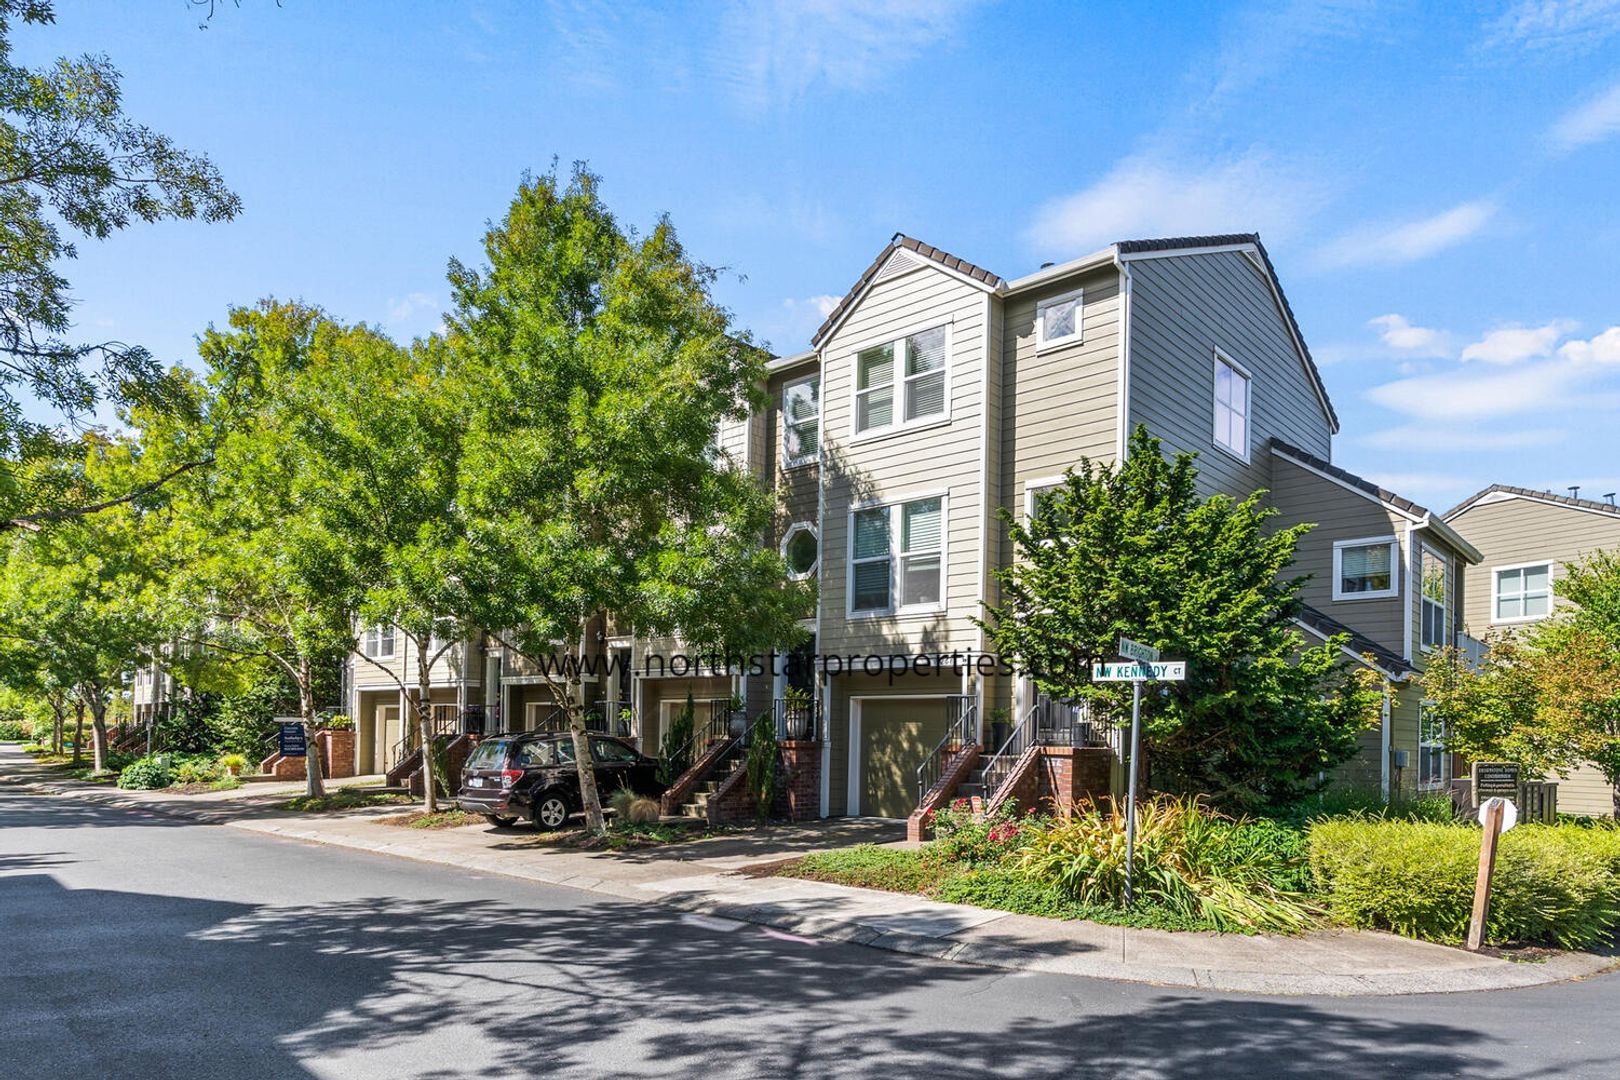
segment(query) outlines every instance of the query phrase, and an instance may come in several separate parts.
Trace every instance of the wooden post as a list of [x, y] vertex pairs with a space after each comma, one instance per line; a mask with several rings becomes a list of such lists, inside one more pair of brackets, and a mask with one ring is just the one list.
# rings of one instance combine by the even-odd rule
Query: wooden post
[[1491, 798], [1484, 809], [1483, 833], [1472, 912], [1466, 947], [1469, 951], [1477, 951], [1482, 945], [1489, 905], [1489, 893], [1493, 875], [1498, 842], [1502, 827], [1505, 807], [1501, 798]]

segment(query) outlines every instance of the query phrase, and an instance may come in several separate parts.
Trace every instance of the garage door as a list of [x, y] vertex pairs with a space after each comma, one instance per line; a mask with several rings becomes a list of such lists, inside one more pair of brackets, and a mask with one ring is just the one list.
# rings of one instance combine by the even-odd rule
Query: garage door
[[864, 698], [861, 709], [862, 813], [870, 816], [905, 818], [917, 807], [917, 769], [944, 737], [948, 729], [946, 698], [914, 699], [890, 701]]

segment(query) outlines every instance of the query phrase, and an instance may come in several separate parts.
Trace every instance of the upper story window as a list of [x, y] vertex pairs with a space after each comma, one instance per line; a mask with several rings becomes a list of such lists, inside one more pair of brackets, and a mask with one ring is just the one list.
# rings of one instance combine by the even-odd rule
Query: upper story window
[[1449, 602], [1449, 566], [1446, 558], [1429, 547], [1423, 547], [1421, 564], [1421, 647], [1426, 650], [1437, 648], [1447, 644], [1447, 634]]
[[1077, 290], [1038, 303], [1036, 309], [1036, 350], [1080, 341], [1082, 336], [1082, 292]]
[[817, 460], [819, 455], [819, 374], [785, 384], [783, 391], [783, 461], [786, 466], [793, 466]]
[[899, 610], [938, 608], [943, 597], [944, 497], [936, 496], [891, 505], [858, 509], [851, 513], [852, 548], [849, 606], [851, 613], [875, 614]]
[[1333, 599], [1337, 601], [1395, 597], [1398, 593], [1398, 578], [1396, 571], [1399, 549], [1396, 537], [1391, 536], [1366, 539], [1339, 541], [1334, 544], [1334, 564]]
[[1249, 425], [1251, 395], [1250, 377], [1245, 371], [1217, 350], [1214, 363], [1214, 443], [1245, 460], [1249, 460]]
[[365, 656], [375, 659], [389, 659], [395, 656], [395, 629], [391, 626], [374, 625], [366, 629], [363, 640], [363, 652]]
[[1493, 572], [1493, 595], [1492, 622], [1527, 621], [1544, 617], [1550, 613], [1552, 605], [1551, 576], [1551, 563], [1541, 563], [1495, 568]]
[[856, 356], [855, 405], [855, 434], [894, 428], [942, 417], [946, 414], [946, 361], [947, 327], [939, 326], [862, 350]]

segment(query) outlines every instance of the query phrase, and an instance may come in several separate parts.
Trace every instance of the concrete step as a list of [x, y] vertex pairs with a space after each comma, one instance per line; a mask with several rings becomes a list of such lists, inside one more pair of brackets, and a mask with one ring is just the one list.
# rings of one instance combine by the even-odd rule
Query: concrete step
[[953, 798], [963, 798], [984, 797], [986, 794], [984, 782], [964, 782], [958, 786]]

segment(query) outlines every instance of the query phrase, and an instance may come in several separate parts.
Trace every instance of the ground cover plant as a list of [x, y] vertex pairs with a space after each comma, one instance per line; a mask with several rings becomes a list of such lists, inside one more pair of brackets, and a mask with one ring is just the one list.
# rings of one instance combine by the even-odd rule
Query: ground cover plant
[[346, 786], [319, 796], [299, 796], [279, 804], [277, 808], [302, 813], [330, 813], [359, 808], [392, 805], [411, 802], [411, 797], [397, 792], [376, 791], [356, 786]]

